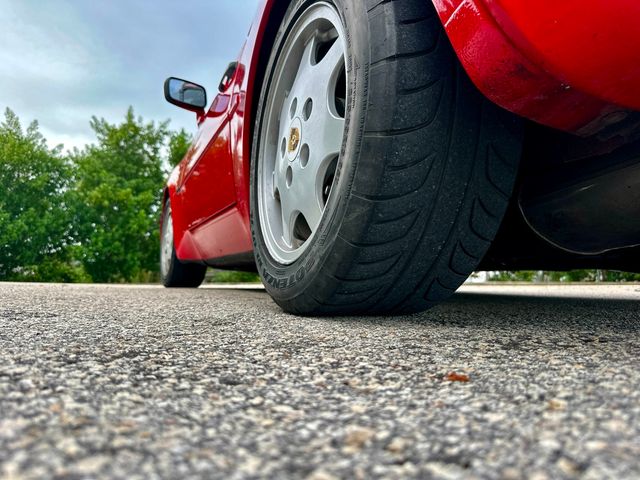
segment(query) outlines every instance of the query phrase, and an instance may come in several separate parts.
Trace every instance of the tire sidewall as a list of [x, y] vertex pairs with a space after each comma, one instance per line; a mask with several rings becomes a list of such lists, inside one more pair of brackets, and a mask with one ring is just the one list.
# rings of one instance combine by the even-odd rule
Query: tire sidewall
[[[346, 66], [348, 82], [348, 99], [345, 114], [345, 133], [332, 191], [327, 203], [326, 210], [309, 246], [297, 260], [288, 265], [279, 264], [270, 254], [266, 246], [260, 224], [257, 193], [260, 144], [265, 121], [267, 97], [274, 79], [276, 65], [288, 34], [301, 14], [319, 0], [295, 0], [288, 9], [276, 37], [266, 72], [257, 111], [251, 161], [250, 216], [254, 253], [258, 270], [267, 290], [278, 304], [287, 303], [288, 309], [298, 310], [290, 301], [310, 290], [335, 288], [325, 273], [333, 271], [341, 265], [339, 256], [331, 255], [349, 206], [349, 201], [363, 140], [368, 87], [369, 43], [368, 21], [363, 21], [367, 14], [363, 0], [320, 0], [334, 6], [342, 21], [346, 36]], [[350, 217], [350, 229], [357, 228], [359, 223], [364, 226], [364, 218]]]

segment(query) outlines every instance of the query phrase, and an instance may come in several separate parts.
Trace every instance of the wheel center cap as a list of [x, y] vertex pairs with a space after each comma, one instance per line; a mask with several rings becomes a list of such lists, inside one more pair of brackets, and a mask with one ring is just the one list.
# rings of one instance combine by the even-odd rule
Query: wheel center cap
[[292, 127], [290, 133], [288, 145], [288, 148], [289, 152], [293, 152], [298, 149], [297, 148], [299, 144], [300, 138], [300, 132], [298, 128], [296, 127]]
[[287, 141], [287, 153], [288, 159], [291, 163], [297, 158], [302, 140], [302, 125], [300, 119], [296, 118], [292, 121], [289, 129]]

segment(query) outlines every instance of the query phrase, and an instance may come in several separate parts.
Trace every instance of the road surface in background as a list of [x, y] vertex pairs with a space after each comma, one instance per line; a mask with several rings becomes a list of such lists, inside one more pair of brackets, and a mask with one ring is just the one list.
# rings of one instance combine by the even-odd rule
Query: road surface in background
[[373, 478], [640, 478], [640, 286], [467, 286], [450, 301], [421, 315], [402, 317], [299, 318], [284, 314], [261, 289], [229, 289], [167, 290], [156, 287], [34, 285], [0, 284], [0, 478], [102, 477], [141, 478], [307, 478], [315, 480]]

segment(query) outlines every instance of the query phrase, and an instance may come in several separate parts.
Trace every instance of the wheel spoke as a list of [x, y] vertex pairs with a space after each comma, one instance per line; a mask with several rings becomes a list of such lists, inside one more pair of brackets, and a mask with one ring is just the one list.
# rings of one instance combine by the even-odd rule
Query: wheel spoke
[[344, 64], [344, 50], [343, 45], [339, 38], [334, 41], [334, 42], [327, 53], [315, 67], [314, 75], [319, 77], [326, 81], [330, 79], [335, 75], [337, 70]]
[[311, 133], [306, 137], [309, 147], [309, 160], [307, 166], [303, 170], [304, 177], [309, 179], [308, 188], [314, 188], [308, 191], [316, 192], [318, 187], [322, 185], [326, 171], [327, 164], [341, 153], [344, 131], [345, 120], [334, 116], [326, 107], [322, 113], [322, 116], [318, 115], [316, 121], [310, 122], [307, 129]]
[[306, 221], [312, 232], [315, 232], [320, 222], [323, 211], [318, 199], [316, 177], [318, 169], [304, 169], [297, 164], [292, 167], [292, 180], [289, 186], [285, 184], [280, 191], [280, 201], [282, 213], [282, 221], [283, 239], [287, 244], [292, 245], [295, 220], [298, 212], [304, 216]]
[[294, 84], [298, 83], [299, 77], [302, 74], [309, 73], [314, 62], [314, 58], [317, 45], [317, 36], [315, 33], [307, 43], [304, 50], [300, 64], [300, 67], [298, 71], [298, 75]]
[[279, 133], [277, 145], [278, 149], [278, 156], [280, 156], [280, 143], [286, 135], [286, 131], [290, 120], [288, 111], [289, 112], [291, 104], [291, 94], [285, 98], [284, 103], [280, 116], [279, 123]]
[[[312, 80], [313, 72], [312, 61], [317, 43], [317, 39], [315, 35], [307, 42], [302, 57], [298, 66], [297, 73], [292, 85], [289, 97], [289, 102], [293, 101], [294, 97], [309, 88], [309, 84]], [[290, 110], [284, 109], [284, 113]]]
[[286, 187], [286, 184], [280, 191], [281, 220], [282, 224], [282, 238], [286, 245], [292, 246], [293, 220], [295, 210], [296, 200], [291, 189]]
[[322, 135], [322, 148], [323, 156], [336, 155], [340, 153], [342, 145], [345, 124], [345, 120], [336, 116], [332, 112], [327, 112], [326, 116], [323, 122]]
[[315, 232], [319, 226], [323, 211], [318, 202], [315, 193], [315, 187], [311, 194], [307, 193], [304, 201], [300, 203], [300, 210], [308, 224], [311, 230], [311, 232]]

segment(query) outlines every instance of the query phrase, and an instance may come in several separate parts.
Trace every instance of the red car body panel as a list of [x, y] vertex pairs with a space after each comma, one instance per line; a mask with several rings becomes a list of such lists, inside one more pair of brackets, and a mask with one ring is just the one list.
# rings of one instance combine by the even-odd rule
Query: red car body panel
[[[640, 35], [637, 30], [640, 8], [638, 0], [536, 0], [535, 5], [521, 0], [433, 0], [448, 36], [463, 66], [474, 83], [487, 98], [513, 113], [542, 124], [568, 132], [591, 133], [623, 118], [628, 110], [640, 110]], [[166, 194], [171, 200], [177, 258], [189, 261], [213, 260], [252, 252], [249, 218], [249, 171], [254, 104], [259, 98], [259, 61], [264, 38], [274, 5], [284, 0], [263, 0], [240, 56], [237, 70], [227, 90], [218, 94], [207, 112], [198, 116], [199, 130], [191, 149], [169, 178]]]
[[518, 0], [433, 0], [453, 46], [466, 71], [483, 94], [502, 107], [528, 119], [565, 131], [589, 133], [620, 119], [626, 109], [640, 110], [640, 36], [637, 27], [640, 16], [640, 3], [635, 0], [539, 0], [533, 3]]

